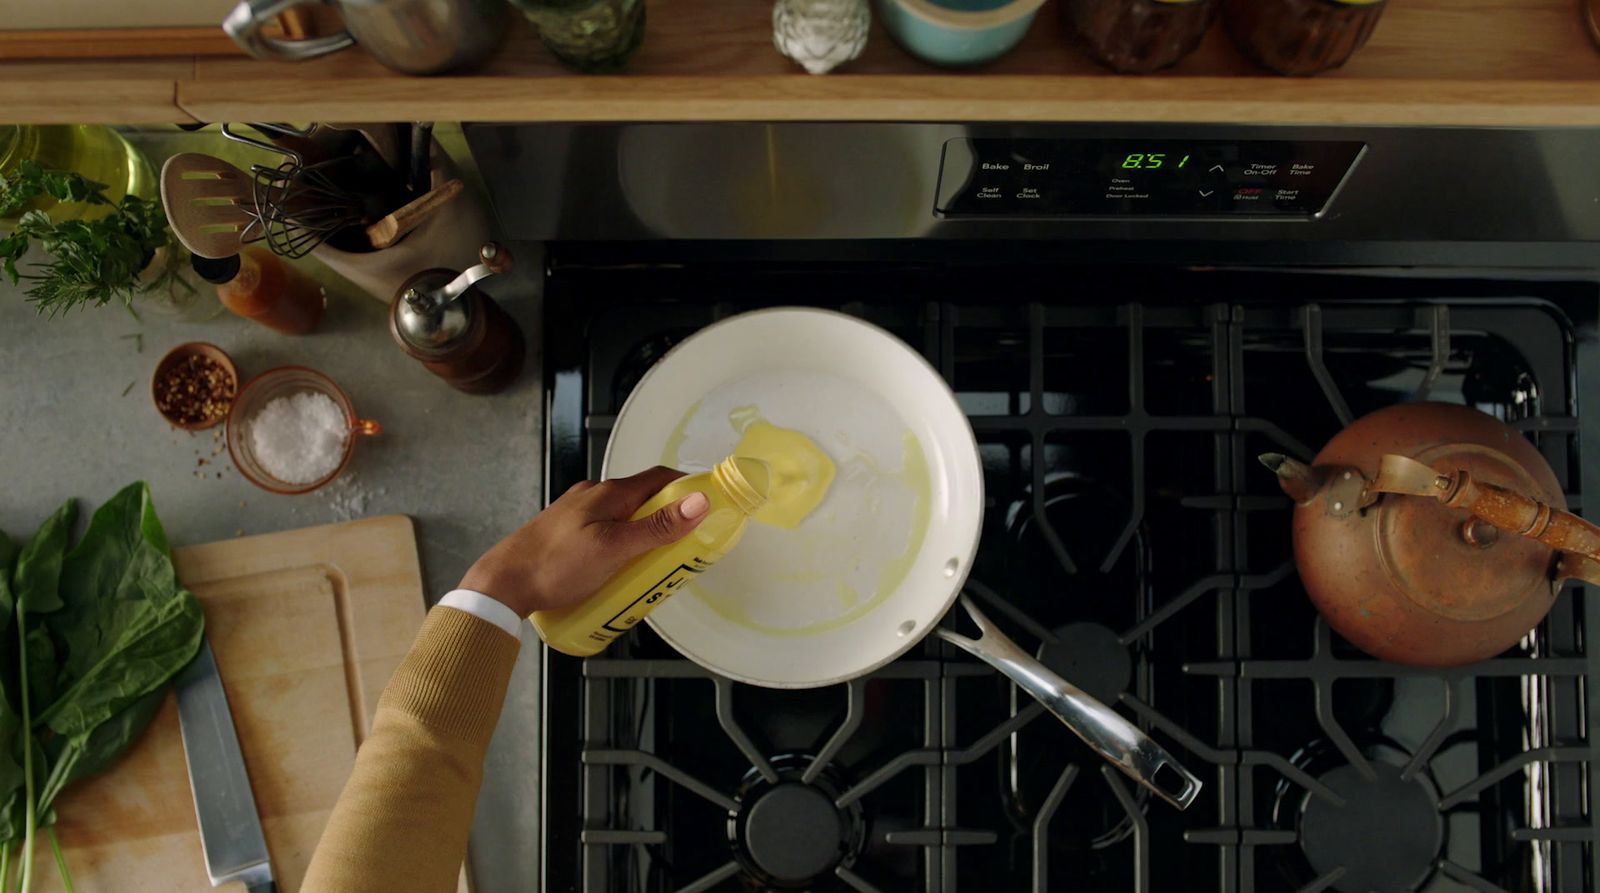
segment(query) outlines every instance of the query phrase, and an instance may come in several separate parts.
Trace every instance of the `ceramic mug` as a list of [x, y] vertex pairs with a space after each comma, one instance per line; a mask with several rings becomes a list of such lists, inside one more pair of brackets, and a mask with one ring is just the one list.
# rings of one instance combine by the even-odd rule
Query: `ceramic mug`
[[879, 15], [897, 42], [909, 52], [927, 62], [952, 67], [976, 65], [991, 61], [1011, 50], [1024, 37], [1044, 0], [878, 0]]

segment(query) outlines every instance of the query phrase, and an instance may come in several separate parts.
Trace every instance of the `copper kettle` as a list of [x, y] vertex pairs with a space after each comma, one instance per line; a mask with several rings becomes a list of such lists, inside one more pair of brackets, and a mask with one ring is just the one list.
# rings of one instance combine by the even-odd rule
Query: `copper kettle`
[[1600, 585], [1600, 528], [1565, 511], [1565, 497], [1550, 466], [1528, 440], [1496, 418], [1464, 405], [1421, 402], [1392, 406], [1360, 418], [1332, 439], [1309, 465], [1277, 453], [1260, 456], [1296, 503], [1293, 532], [1296, 563], [1307, 592], [1330, 626], [1368, 654], [1397, 663], [1426, 666], [1454, 666], [1492, 657], [1511, 647], [1542, 620], [1567, 578]]

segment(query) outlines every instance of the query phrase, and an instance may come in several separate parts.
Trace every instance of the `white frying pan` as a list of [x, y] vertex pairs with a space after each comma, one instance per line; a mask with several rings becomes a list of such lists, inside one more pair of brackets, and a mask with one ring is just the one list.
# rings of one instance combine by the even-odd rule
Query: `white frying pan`
[[982, 470], [973, 431], [948, 387], [923, 358], [891, 334], [851, 316], [816, 309], [781, 308], [738, 315], [707, 327], [679, 344], [644, 376], [619, 413], [605, 456], [605, 477], [626, 476], [659, 464], [700, 472], [731, 453], [741, 437], [734, 423], [755, 413], [772, 424], [806, 433], [833, 458], [839, 471], [825, 501], [794, 531], [749, 524], [740, 545], [685, 593], [654, 609], [647, 620], [675, 649], [707, 669], [742, 682], [774, 688], [809, 688], [843, 682], [875, 670], [903, 654], [931, 631], [991, 664], [1040, 701], [1084, 740], [1135, 780], [1182, 808], [1193, 802], [1202, 784], [1138, 728], [1043, 666], [1004, 636], [964, 597], [963, 602], [983, 635], [974, 640], [937, 626], [964, 585], [979, 539], [983, 511]]

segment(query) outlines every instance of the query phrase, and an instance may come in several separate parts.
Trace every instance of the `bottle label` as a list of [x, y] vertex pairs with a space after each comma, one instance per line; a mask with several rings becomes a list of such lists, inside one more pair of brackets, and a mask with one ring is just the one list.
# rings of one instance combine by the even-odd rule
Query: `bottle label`
[[590, 639], [600, 642], [609, 642], [633, 627], [658, 605], [680, 590], [696, 576], [709, 567], [710, 563], [697, 557], [691, 559], [691, 563], [681, 564], [658, 581], [626, 606], [603, 625], [589, 634]]

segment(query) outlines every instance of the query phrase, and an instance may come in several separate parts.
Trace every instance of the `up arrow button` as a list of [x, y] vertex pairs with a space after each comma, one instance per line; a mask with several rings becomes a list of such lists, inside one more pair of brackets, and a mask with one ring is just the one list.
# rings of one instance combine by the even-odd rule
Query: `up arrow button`
[[1210, 168], [1209, 167], [1209, 172], [1225, 172], [1224, 166], [1219, 163], [1214, 165]]

